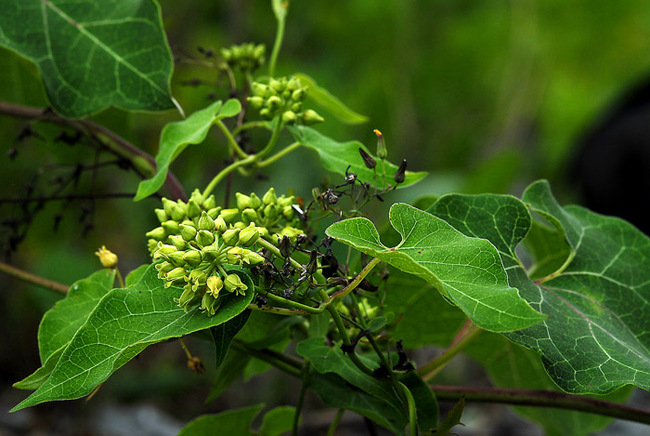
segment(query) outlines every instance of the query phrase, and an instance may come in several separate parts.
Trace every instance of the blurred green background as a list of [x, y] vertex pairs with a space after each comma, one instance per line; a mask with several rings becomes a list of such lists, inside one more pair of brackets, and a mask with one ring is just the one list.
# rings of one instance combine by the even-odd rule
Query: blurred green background
[[[407, 0], [396, 1], [354, 0], [343, 2], [293, 0], [290, 5], [284, 44], [278, 63], [278, 75], [305, 72], [356, 111], [371, 118], [367, 124], [350, 126], [330, 117], [318, 129], [339, 141], [357, 139], [374, 149], [376, 127], [384, 133], [392, 162], [407, 158], [410, 169], [431, 172], [429, 178], [399, 195], [390, 195], [388, 202], [453, 191], [519, 193], [529, 182], [547, 177], [562, 201], [581, 202], [567, 181], [567, 166], [582, 135], [626, 90], [650, 77], [650, 2], [639, 0], [543, 1], [523, 0], [481, 2], [477, 1]], [[105, 244], [119, 255], [123, 273], [148, 260], [143, 233], [155, 226], [155, 198], [136, 203], [127, 199], [49, 204], [34, 217], [25, 238], [7, 261], [21, 268], [69, 284], [100, 267], [93, 251]], [[210, 93], [225, 99], [228, 93], [206, 86], [193, 87], [182, 84], [194, 78], [214, 82], [217, 70], [205, 65], [197, 47], [215, 50], [234, 43], [253, 42], [267, 44], [267, 59], [275, 36], [275, 22], [269, 1], [231, 1], [213, 2], [160, 0], [163, 18], [177, 62], [172, 92], [188, 114], [209, 104]], [[75, 165], [92, 163], [96, 156], [92, 148], [53, 141], [61, 129], [37, 122], [31, 128], [40, 136], [17, 140], [29, 123], [0, 115], [0, 132], [4, 151], [0, 158], [0, 220], [21, 220], [20, 204], [6, 201], [23, 197], [32, 180], [37, 193], [47, 189], [57, 175], [67, 173]], [[10, 390], [9, 386], [39, 367], [36, 339], [38, 320], [58, 297], [0, 274], [0, 299], [2, 404], [8, 406], [23, 395]], [[291, 188], [306, 199], [326, 174], [312, 154], [302, 149], [266, 171], [267, 180], [234, 180], [235, 190], [264, 192], [268, 187]], [[92, 118], [155, 156], [159, 133], [166, 122], [179, 119], [178, 113], [146, 114], [108, 110]], [[34, 67], [0, 48], [0, 101], [43, 107], [47, 104]], [[171, 168], [188, 191], [204, 186], [223, 164], [223, 137], [213, 131], [206, 143], [189, 148]], [[133, 174], [111, 167], [97, 172], [93, 192], [135, 192], [139, 179]], [[75, 192], [90, 193], [91, 177], [83, 175]], [[84, 221], [95, 224], [82, 238]], [[53, 230], [56, 215], [62, 216], [57, 232]], [[5, 245], [8, 225], [3, 226], [1, 240]], [[83, 213], [90, 208], [91, 222]]]

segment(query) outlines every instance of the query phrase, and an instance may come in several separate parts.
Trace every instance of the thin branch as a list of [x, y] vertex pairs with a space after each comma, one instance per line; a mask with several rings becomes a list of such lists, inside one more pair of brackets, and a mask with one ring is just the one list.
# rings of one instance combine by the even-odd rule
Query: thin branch
[[[39, 121], [43, 121], [72, 128], [76, 130], [88, 133], [99, 139], [104, 147], [114, 154], [129, 160], [138, 174], [143, 178], [152, 177], [156, 172], [156, 161], [152, 156], [140, 149], [112, 131], [92, 121], [83, 119], [73, 120], [59, 115], [47, 108], [37, 108], [4, 102], [0, 102], [0, 114]], [[165, 181], [165, 187], [173, 198], [187, 200], [184, 190], [174, 175], [170, 171]]]
[[68, 294], [69, 286], [47, 279], [25, 271], [0, 261], [0, 270], [13, 277], [28, 283], [34, 284], [59, 293], [64, 295]]
[[623, 404], [553, 391], [541, 390], [528, 390], [480, 387], [445, 386], [433, 385], [430, 386], [439, 401], [456, 401], [463, 397], [468, 401], [492, 403], [499, 403], [512, 405], [554, 408], [595, 414], [647, 424], [650, 424], [650, 411], [628, 406]]

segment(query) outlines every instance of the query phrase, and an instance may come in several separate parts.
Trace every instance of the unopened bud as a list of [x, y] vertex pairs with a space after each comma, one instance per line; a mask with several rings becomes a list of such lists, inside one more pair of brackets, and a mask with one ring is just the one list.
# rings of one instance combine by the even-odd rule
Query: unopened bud
[[222, 233], [226, 231], [228, 227], [226, 222], [225, 221], [222, 216], [218, 216], [215, 221], [215, 229], [218, 233]]
[[145, 236], [148, 238], [154, 239], [160, 241], [164, 240], [166, 238], [167, 234], [164, 228], [162, 227], [158, 227], [146, 233]]
[[254, 193], [251, 193], [250, 198], [250, 207], [254, 209], [258, 209], [262, 204], [262, 200]]
[[154, 254], [154, 259], [157, 259], [161, 257], [166, 257], [173, 253], [174, 253], [178, 250], [173, 245], [169, 245], [160, 243], [158, 243], [158, 246]]
[[396, 172], [395, 171], [394, 180], [397, 184], [401, 184], [405, 179], [405, 175], [407, 164], [407, 163], [406, 159], [403, 159]]
[[116, 254], [115, 254], [109, 250], [103, 245], [95, 254], [98, 256], [101, 263], [103, 267], [112, 269], [115, 268], [118, 262], [118, 258]]
[[294, 111], [289, 110], [282, 113], [282, 122], [285, 124], [292, 124], [296, 122], [297, 116]]
[[209, 197], [204, 200], [202, 205], [203, 209], [208, 210], [215, 208], [216, 204], [216, 200], [214, 196], [215, 195], [210, 195]]
[[177, 234], [179, 233], [179, 223], [176, 221], [172, 220], [168, 220], [161, 223], [161, 227], [165, 229], [166, 233], [170, 235]]
[[375, 129], [374, 132], [376, 134], [377, 138], [377, 157], [381, 159], [385, 159], [387, 156], [387, 152], [386, 148], [383, 134], [377, 129]]
[[191, 198], [187, 204], [187, 209], [186, 209], [188, 217], [193, 218], [198, 217], [201, 213], [202, 210], [200, 206], [192, 199]]
[[263, 195], [262, 200], [263, 204], [267, 205], [271, 204], [275, 204], [277, 200], [277, 196], [276, 195], [273, 187], [272, 187]]
[[244, 194], [237, 192], [236, 194], [236, 198], [237, 208], [241, 210], [252, 207], [251, 205], [251, 201], [250, 197]]
[[176, 202], [172, 201], [167, 198], [162, 198], [162, 202], [164, 210], [164, 211], [168, 217], [172, 217], [171, 216], [172, 209], [176, 207]]
[[180, 224], [179, 227], [180, 233], [182, 237], [185, 241], [189, 241], [193, 240], [196, 236], [197, 232], [197, 230], [193, 225], [185, 224]]
[[374, 169], [376, 165], [376, 163], [375, 159], [362, 148], [360, 146], [359, 151], [359, 152], [364, 162], [365, 166], [369, 169]]
[[210, 231], [214, 229], [215, 225], [215, 221], [210, 217], [208, 215], [205, 211], [202, 211], [200, 219], [199, 217], [198, 226], [199, 230], [205, 230]]
[[275, 219], [278, 215], [278, 207], [274, 204], [268, 204], [263, 210], [265, 218], [271, 219]]
[[248, 101], [251, 107], [255, 109], [259, 109], [264, 105], [264, 101], [263, 97], [258, 96], [254, 96], [252, 97], [248, 97]]
[[245, 249], [243, 254], [241, 257], [243, 261], [243, 263], [253, 266], [258, 265], [264, 262], [264, 257], [262, 256], [258, 253], [254, 251], [248, 250]]
[[239, 209], [235, 208], [231, 208], [233, 209], [222, 209], [220, 213], [220, 215], [226, 222], [227, 223], [231, 223], [239, 214]]
[[260, 233], [257, 227], [252, 223], [249, 226], [240, 231], [239, 236], [239, 245], [246, 247], [251, 246], [256, 243], [259, 238]]
[[177, 221], [181, 221], [185, 218], [187, 209], [186, 205], [183, 207], [177, 205], [172, 208], [171, 213], [170, 215], [172, 219]]
[[316, 111], [309, 109], [302, 114], [303, 123], [306, 125], [311, 125], [323, 122], [325, 118], [321, 117]]
[[298, 89], [297, 89], [291, 93], [291, 98], [293, 101], [300, 102], [304, 99], [305, 94], [305, 90], [302, 88]]
[[234, 228], [227, 230], [222, 234], [222, 239], [224, 243], [231, 246], [236, 246], [239, 241], [239, 237], [240, 229]]
[[266, 103], [267, 108], [272, 112], [280, 108], [282, 104], [282, 99], [281, 101], [280, 97], [274, 95], [269, 98], [268, 99]]
[[187, 249], [187, 243], [181, 236], [177, 235], [173, 235], [169, 237], [169, 241], [179, 250], [183, 250]]
[[202, 260], [202, 256], [200, 252], [195, 250], [191, 250], [187, 252], [183, 255], [183, 259], [186, 263], [192, 267], [196, 267], [201, 264]]
[[242, 219], [246, 222], [256, 222], [259, 218], [258, 214], [257, 213], [254, 209], [250, 208], [247, 208], [242, 211]]
[[161, 222], [161, 223], [168, 220], [169, 218], [167, 214], [164, 209], [162, 209], [156, 208], [158, 209], [154, 209], [154, 211], [159, 222]]
[[221, 207], [214, 207], [212, 208], [207, 210], [207, 213], [210, 218], [215, 219], [219, 216], [221, 209]]
[[215, 240], [215, 235], [210, 231], [204, 230], [200, 230], [197, 235], [196, 238], [197, 243], [202, 246], [207, 246], [212, 244]]

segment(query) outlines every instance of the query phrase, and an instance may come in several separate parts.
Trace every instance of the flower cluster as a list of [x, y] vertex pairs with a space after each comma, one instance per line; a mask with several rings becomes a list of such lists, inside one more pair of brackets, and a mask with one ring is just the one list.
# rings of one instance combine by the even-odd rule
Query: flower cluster
[[255, 82], [253, 84], [253, 96], [248, 98], [250, 105], [254, 108], [260, 110], [260, 116], [265, 119], [270, 120], [277, 116], [281, 116], [281, 121], [285, 124], [294, 124], [297, 122], [301, 122], [306, 125], [316, 124], [325, 120], [318, 113], [310, 109], [302, 112], [302, 104], [305, 97], [307, 88], [301, 86], [299, 79], [294, 77], [288, 78], [283, 77], [278, 79], [271, 79], [268, 85]]
[[221, 55], [223, 59], [232, 69], [236, 69], [245, 72], [251, 72], [257, 69], [264, 64], [265, 46], [262, 44], [256, 45], [252, 43], [247, 43], [239, 45], [234, 45], [228, 48], [221, 49]]
[[245, 295], [248, 287], [234, 270], [233, 266], [252, 267], [264, 262], [264, 257], [253, 248], [261, 236], [273, 240], [280, 236], [295, 237], [302, 232], [294, 227], [298, 222], [292, 207], [295, 201], [293, 197], [282, 196], [278, 198], [272, 188], [261, 199], [254, 194], [248, 196], [237, 193], [237, 208], [224, 209], [217, 206], [213, 194], [206, 198], [196, 189], [187, 203], [181, 200], [175, 201], [163, 198], [163, 208], [154, 210], [161, 225], [147, 233], [149, 251], [154, 261], [160, 279], [164, 280], [166, 287], [183, 285], [183, 293], [176, 302], [187, 310], [197, 304], [212, 317], [222, 302], [218, 295], [224, 290], [233, 295]]

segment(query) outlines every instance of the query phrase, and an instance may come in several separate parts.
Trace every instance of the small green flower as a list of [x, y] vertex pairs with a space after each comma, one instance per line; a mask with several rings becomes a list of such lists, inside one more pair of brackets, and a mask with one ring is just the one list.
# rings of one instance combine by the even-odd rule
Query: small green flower
[[238, 275], [233, 273], [228, 275], [224, 281], [224, 286], [228, 292], [235, 293], [236, 295], [240, 295], [245, 296], [245, 291], [249, 288], [241, 280], [241, 279]]

